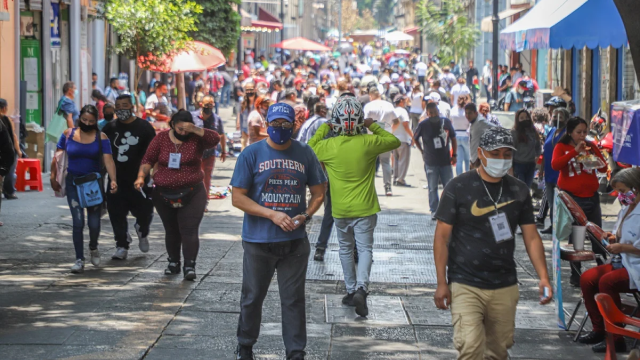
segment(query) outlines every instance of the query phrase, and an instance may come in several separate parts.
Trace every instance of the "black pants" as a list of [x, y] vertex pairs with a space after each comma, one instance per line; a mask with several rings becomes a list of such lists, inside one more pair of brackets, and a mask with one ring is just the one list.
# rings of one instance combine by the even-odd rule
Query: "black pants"
[[[127, 235], [128, 231], [128, 223], [127, 216], [129, 212], [136, 218], [136, 222], [140, 227], [140, 231], [143, 237], [148, 235], [150, 225], [153, 219], [153, 204], [151, 199], [144, 197], [140, 191], [135, 190], [132, 184], [129, 183], [125, 184], [118, 184], [118, 192], [114, 194], [107, 191], [107, 209], [112, 226], [117, 247], [122, 247], [129, 250], [129, 244]], [[151, 194], [148, 190], [145, 194]]]
[[[574, 195], [569, 192], [567, 192], [574, 200], [578, 204], [585, 214], [588, 221], [602, 227], [602, 215], [600, 203], [600, 195], [596, 192], [592, 197], [584, 198], [578, 197]], [[592, 250], [597, 254], [601, 254], [605, 259], [607, 255], [606, 252], [599, 244], [595, 243], [596, 240], [592, 239]], [[581, 263], [574, 264], [579, 268], [581, 267]], [[572, 267], [572, 275], [575, 271]]]
[[165, 242], [166, 248], [169, 258], [173, 261], [180, 261], [180, 251], [182, 246], [184, 262], [195, 261], [197, 257], [199, 249], [199, 227], [204, 215], [207, 199], [203, 183], [201, 183], [196, 186], [189, 202], [184, 206], [180, 208], [174, 208], [167, 204], [164, 199], [160, 196], [157, 189], [154, 189], [152, 200], [155, 207], [163, 223], [165, 230]]
[[243, 276], [242, 291], [240, 303], [241, 308], [237, 332], [238, 344], [245, 346], [252, 346], [256, 343], [259, 336], [261, 323], [263, 302], [276, 269], [281, 303], [283, 340], [285, 345], [287, 360], [298, 353], [305, 354], [304, 350], [307, 342], [305, 299], [305, 287], [307, 267], [310, 248], [308, 239], [306, 238], [277, 243], [252, 243], [243, 241], [244, 254], [243, 261]]

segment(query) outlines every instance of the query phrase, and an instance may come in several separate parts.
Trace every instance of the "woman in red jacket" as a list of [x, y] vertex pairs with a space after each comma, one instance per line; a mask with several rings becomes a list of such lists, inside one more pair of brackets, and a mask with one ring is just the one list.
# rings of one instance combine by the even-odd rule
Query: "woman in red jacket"
[[[605, 174], [608, 169], [605, 159], [595, 144], [586, 140], [589, 125], [583, 118], [572, 118], [567, 123], [565, 134], [554, 148], [551, 165], [554, 170], [559, 171], [558, 188], [569, 194], [583, 210], [588, 220], [601, 227], [602, 223], [602, 216], [598, 191], [599, 183], [595, 169], [585, 166], [588, 161], [592, 163], [599, 158], [603, 166], [596, 170]], [[572, 266], [571, 284], [577, 287], [580, 283], [580, 277]], [[598, 253], [603, 252], [599, 246], [593, 246], [593, 250]], [[579, 268], [580, 263], [576, 263], [577, 267]]]

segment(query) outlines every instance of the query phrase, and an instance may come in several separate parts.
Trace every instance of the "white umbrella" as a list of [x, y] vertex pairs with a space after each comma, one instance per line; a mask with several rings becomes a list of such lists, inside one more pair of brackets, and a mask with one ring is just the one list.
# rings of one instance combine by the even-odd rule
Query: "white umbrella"
[[397, 41], [409, 41], [414, 40], [414, 37], [405, 33], [401, 31], [394, 31], [384, 35], [384, 38], [388, 41], [396, 42]]

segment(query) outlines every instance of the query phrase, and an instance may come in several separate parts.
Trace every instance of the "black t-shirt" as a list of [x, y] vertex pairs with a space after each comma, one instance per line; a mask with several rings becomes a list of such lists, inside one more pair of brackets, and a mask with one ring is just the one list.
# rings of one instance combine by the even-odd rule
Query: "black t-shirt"
[[473, 86], [473, 77], [476, 76], [476, 77], [480, 75], [479, 74], [478, 70], [474, 67], [467, 70], [466, 75], [467, 86], [470, 88]]
[[156, 134], [154, 128], [145, 120], [138, 118], [131, 123], [126, 125], [120, 121], [116, 120], [109, 122], [102, 130], [109, 138], [112, 148], [113, 159], [115, 163], [118, 183], [120, 187], [132, 187], [137, 177], [141, 161], [146, 152], [149, 145]]
[[[509, 175], [504, 176], [502, 182], [494, 183], [484, 182], [476, 171], [469, 171], [452, 179], [445, 187], [436, 214], [436, 218], [453, 227], [449, 245], [448, 274], [449, 283], [455, 282], [483, 289], [498, 289], [517, 284], [517, 273], [514, 258], [516, 225], [534, 224], [533, 206], [529, 190], [525, 183]], [[496, 214], [493, 203], [487, 194], [487, 189], [493, 199], [498, 199], [499, 212], [506, 214], [514, 239], [496, 243], [489, 218]], [[502, 195], [498, 198], [502, 186]]]
[[238, 93], [244, 93], [244, 90], [240, 81], [236, 81], [234, 84], [233, 92], [232, 96], [233, 96], [234, 101], [238, 102], [239, 101], [239, 97]]
[[[451, 139], [455, 139], [456, 135], [452, 124], [450, 120], [446, 118], [441, 117], [439, 118], [429, 118], [419, 123], [417, 128], [414, 133], [414, 138], [416, 142], [422, 139], [423, 157], [425, 164], [429, 166], [445, 166], [450, 165], [451, 158], [450, 155]], [[440, 141], [441, 148], [435, 149], [436, 142], [433, 138], [440, 137]]]
[[12, 124], [10, 123], [13, 121], [6, 116], [2, 116], [0, 119], [5, 127], [7, 132], [8, 132], [11, 142], [11, 145], [14, 146], [14, 133]]

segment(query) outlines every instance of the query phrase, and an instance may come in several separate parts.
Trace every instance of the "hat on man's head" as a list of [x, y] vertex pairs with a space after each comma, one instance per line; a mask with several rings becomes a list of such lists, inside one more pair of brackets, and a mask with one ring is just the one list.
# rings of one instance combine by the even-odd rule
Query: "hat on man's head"
[[488, 151], [492, 151], [501, 148], [510, 148], [516, 150], [514, 143], [512, 134], [511, 130], [500, 127], [494, 126], [490, 126], [482, 135], [480, 141], [480, 148]]
[[267, 115], [267, 122], [269, 123], [275, 120], [282, 119], [292, 123], [295, 121], [295, 113], [293, 107], [285, 103], [281, 102], [272, 105], [269, 107]]
[[435, 102], [435, 103], [439, 103], [441, 100], [441, 95], [437, 92], [432, 92], [427, 96], [426, 96], [424, 100], [427, 101], [431, 100]]

